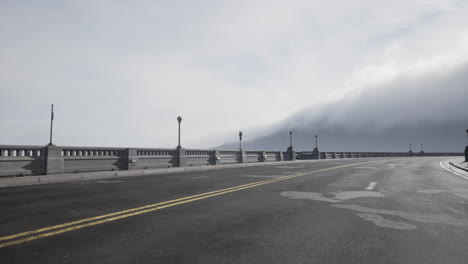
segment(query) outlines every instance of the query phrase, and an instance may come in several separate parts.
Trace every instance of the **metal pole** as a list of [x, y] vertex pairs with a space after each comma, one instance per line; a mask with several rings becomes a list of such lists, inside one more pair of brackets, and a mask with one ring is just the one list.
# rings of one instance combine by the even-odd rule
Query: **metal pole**
[[317, 150], [318, 148], [317, 137], [319, 136], [315, 135], [315, 143]]
[[412, 151], [412, 144], [410, 144], [410, 151]]
[[[464, 151], [465, 157], [465, 162], [468, 162], [468, 144], [465, 148], [465, 153]], [[468, 129], [466, 130], [467, 134], [467, 139], [468, 137]]]
[[239, 131], [239, 142], [240, 140], [239, 145], [239, 150], [242, 150], [242, 146], [241, 141], [242, 143], [242, 138], [243, 134], [242, 131]]
[[53, 132], [53, 124], [54, 116], [54, 112], [53, 110], [54, 106], [52, 103], [51, 108], [51, 116], [50, 131], [50, 141], [48, 145], [51, 146], [53, 146], [52, 140]]
[[178, 125], [178, 144], [177, 148], [181, 148], [180, 139], [181, 141], [181, 123], [182, 119], [179, 115], [179, 117], [177, 117]]
[[292, 149], [292, 133], [294, 132], [291, 131], [289, 132], [290, 136], [290, 146]]

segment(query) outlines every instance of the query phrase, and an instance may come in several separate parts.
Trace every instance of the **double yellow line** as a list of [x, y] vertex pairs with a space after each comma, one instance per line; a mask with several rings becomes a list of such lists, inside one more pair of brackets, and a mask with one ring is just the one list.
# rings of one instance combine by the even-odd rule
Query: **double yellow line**
[[380, 161], [373, 161], [371, 162], [357, 163], [332, 167], [328, 168], [305, 172], [276, 178], [232, 187], [209, 192], [177, 199], [148, 205], [116, 212], [66, 223], [15, 234], [2, 237], [0, 237], [0, 241], [7, 241], [0, 244], [0, 248], [48, 237], [63, 233], [88, 227], [110, 222], [129, 217], [147, 213], [158, 210], [207, 198], [238, 191], [263, 185], [294, 178], [321, 172], [342, 168], [377, 162], [382, 162]]

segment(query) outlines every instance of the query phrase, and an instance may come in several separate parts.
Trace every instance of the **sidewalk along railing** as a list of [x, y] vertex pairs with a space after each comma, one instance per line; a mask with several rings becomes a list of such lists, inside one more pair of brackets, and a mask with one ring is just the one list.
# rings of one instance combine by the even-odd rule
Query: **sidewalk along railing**
[[146, 169], [175, 167], [215, 165], [245, 163], [270, 162], [286, 160], [325, 159], [359, 158], [382, 157], [438, 156], [463, 156], [465, 153], [421, 153], [399, 152], [316, 152], [308, 151], [296, 152], [292, 150], [285, 151], [221, 150], [191, 149], [178, 148], [174, 149], [152, 148], [128, 148], [49, 146], [32, 146], [0, 145], [0, 176], [17, 176], [39, 174], [48, 174], [78, 172]]

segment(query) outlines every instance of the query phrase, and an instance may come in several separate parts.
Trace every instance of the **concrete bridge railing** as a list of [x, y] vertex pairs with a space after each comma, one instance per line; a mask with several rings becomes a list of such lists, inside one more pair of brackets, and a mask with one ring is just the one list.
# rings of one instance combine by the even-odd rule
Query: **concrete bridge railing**
[[329, 159], [376, 157], [440, 156], [463, 156], [463, 153], [425, 153], [393, 152], [319, 152], [307, 151], [297, 152], [293, 150], [283, 151], [256, 151], [189, 149], [179, 148], [173, 149], [151, 148], [118, 148], [96, 147], [27, 146], [5, 145], [0, 145], [0, 176], [16, 176], [42, 174], [73, 173], [80, 172], [147, 169], [177, 167], [232, 164], [244, 163], [273, 162], [286, 160]]

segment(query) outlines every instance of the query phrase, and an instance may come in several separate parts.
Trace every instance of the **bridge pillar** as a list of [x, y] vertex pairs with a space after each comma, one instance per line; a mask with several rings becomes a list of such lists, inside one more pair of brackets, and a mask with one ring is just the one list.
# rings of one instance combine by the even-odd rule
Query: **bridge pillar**
[[62, 149], [61, 147], [51, 146], [46, 146], [46, 157], [45, 162], [46, 174], [54, 174], [63, 173], [64, 171], [64, 161], [62, 155]]
[[465, 153], [464, 151], [465, 157], [465, 162], [468, 162], [468, 146], [465, 147]]
[[127, 162], [128, 166], [127, 169], [130, 170], [134, 170], [138, 168], [138, 156], [137, 149], [135, 148], [128, 148], [127, 151]]
[[177, 167], [185, 167], [186, 165], [186, 153], [185, 148], [179, 147], [177, 148], [176, 149], [176, 153]]
[[314, 159], [320, 159], [320, 152], [316, 146], [313, 150], [312, 157]]
[[248, 162], [246, 152], [245, 150], [241, 150], [239, 153], [240, 157], [239, 155], [239, 163], [246, 163]]
[[221, 160], [221, 156], [220, 152], [221, 154], [220, 150], [214, 150], [214, 160], [213, 164], [216, 165], [220, 165], [222, 164]]
[[290, 146], [291, 147], [288, 147], [287, 151], [289, 156], [289, 160], [293, 161], [296, 160], [296, 153], [294, 149]]

